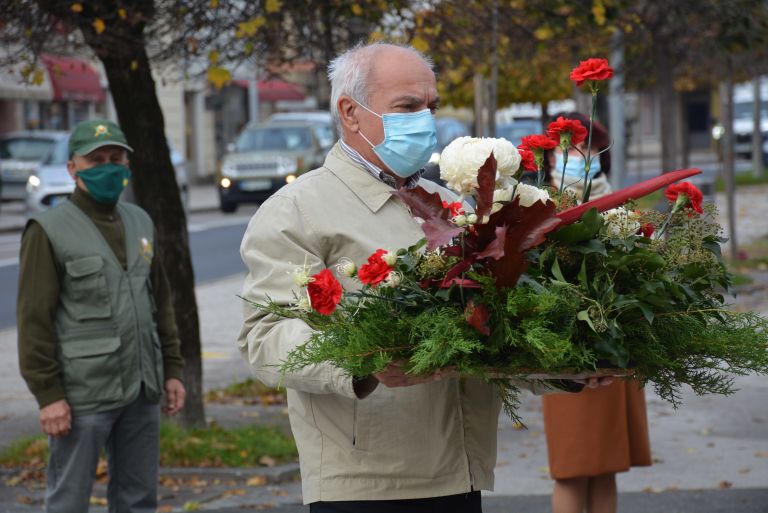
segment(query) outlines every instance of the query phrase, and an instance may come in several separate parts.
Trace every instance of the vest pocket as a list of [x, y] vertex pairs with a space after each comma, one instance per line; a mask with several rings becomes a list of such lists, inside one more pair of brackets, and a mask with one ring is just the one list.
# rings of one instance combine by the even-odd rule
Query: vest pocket
[[77, 320], [100, 319], [109, 318], [111, 314], [111, 307], [105, 275], [102, 271], [104, 264], [102, 256], [94, 255], [73, 260], [66, 262], [66, 285], [69, 290], [72, 301], [67, 305], [68, 309]]
[[96, 403], [106, 403], [121, 400], [123, 392], [120, 363], [118, 352], [121, 342], [118, 336], [99, 338], [64, 340], [60, 343], [62, 358], [62, 366], [65, 388], [68, 401], [75, 405], [92, 405]]

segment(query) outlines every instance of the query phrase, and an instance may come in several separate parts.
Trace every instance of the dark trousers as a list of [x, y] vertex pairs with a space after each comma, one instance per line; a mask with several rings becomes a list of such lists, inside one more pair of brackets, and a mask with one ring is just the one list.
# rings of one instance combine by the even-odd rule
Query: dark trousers
[[456, 495], [421, 499], [389, 500], [318, 502], [310, 504], [310, 513], [482, 513], [481, 496], [480, 491], [474, 491], [469, 493]]

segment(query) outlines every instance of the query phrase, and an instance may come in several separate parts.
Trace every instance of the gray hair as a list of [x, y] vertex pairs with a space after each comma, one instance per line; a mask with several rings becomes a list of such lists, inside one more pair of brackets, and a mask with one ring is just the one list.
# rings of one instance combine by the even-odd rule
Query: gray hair
[[359, 44], [339, 55], [328, 64], [328, 75], [331, 86], [330, 103], [330, 112], [340, 137], [343, 135], [342, 126], [337, 104], [340, 96], [345, 95], [361, 102], [368, 106], [370, 90], [368, 81], [374, 60], [375, 53], [388, 47], [402, 48], [421, 60], [430, 70], [434, 70], [434, 65], [430, 58], [409, 45], [399, 44], [378, 41], [370, 44]]

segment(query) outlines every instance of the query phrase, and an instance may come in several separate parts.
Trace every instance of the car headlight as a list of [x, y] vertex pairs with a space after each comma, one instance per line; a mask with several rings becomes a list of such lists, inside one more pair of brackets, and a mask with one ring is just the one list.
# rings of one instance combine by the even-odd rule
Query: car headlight
[[27, 188], [30, 190], [34, 190], [38, 188], [41, 184], [41, 181], [39, 177], [35, 175], [31, 175], [28, 177], [27, 184]]
[[233, 177], [237, 175], [237, 167], [233, 162], [225, 160], [222, 164], [221, 168], [221, 172], [222, 176], [226, 176]]
[[440, 153], [438, 152], [433, 152], [429, 160], [429, 163], [437, 165], [439, 161], [440, 157]]

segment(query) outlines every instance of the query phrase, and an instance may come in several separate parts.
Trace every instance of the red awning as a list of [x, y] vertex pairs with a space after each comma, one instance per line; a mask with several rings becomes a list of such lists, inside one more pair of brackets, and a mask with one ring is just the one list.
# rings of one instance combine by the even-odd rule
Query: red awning
[[74, 57], [47, 55], [41, 55], [42, 60], [46, 66], [54, 92], [54, 101], [75, 101], [98, 102], [104, 101], [105, 93], [100, 84], [99, 75], [86, 61]]
[[[258, 81], [258, 93], [260, 102], [271, 102], [284, 100], [295, 101], [299, 101], [304, 100], [306, 95], [301, 87], [295, 84], [276, 79]], [[248, 88], [248, 80], [234, 80], [233, 84], [243, 88]]]

